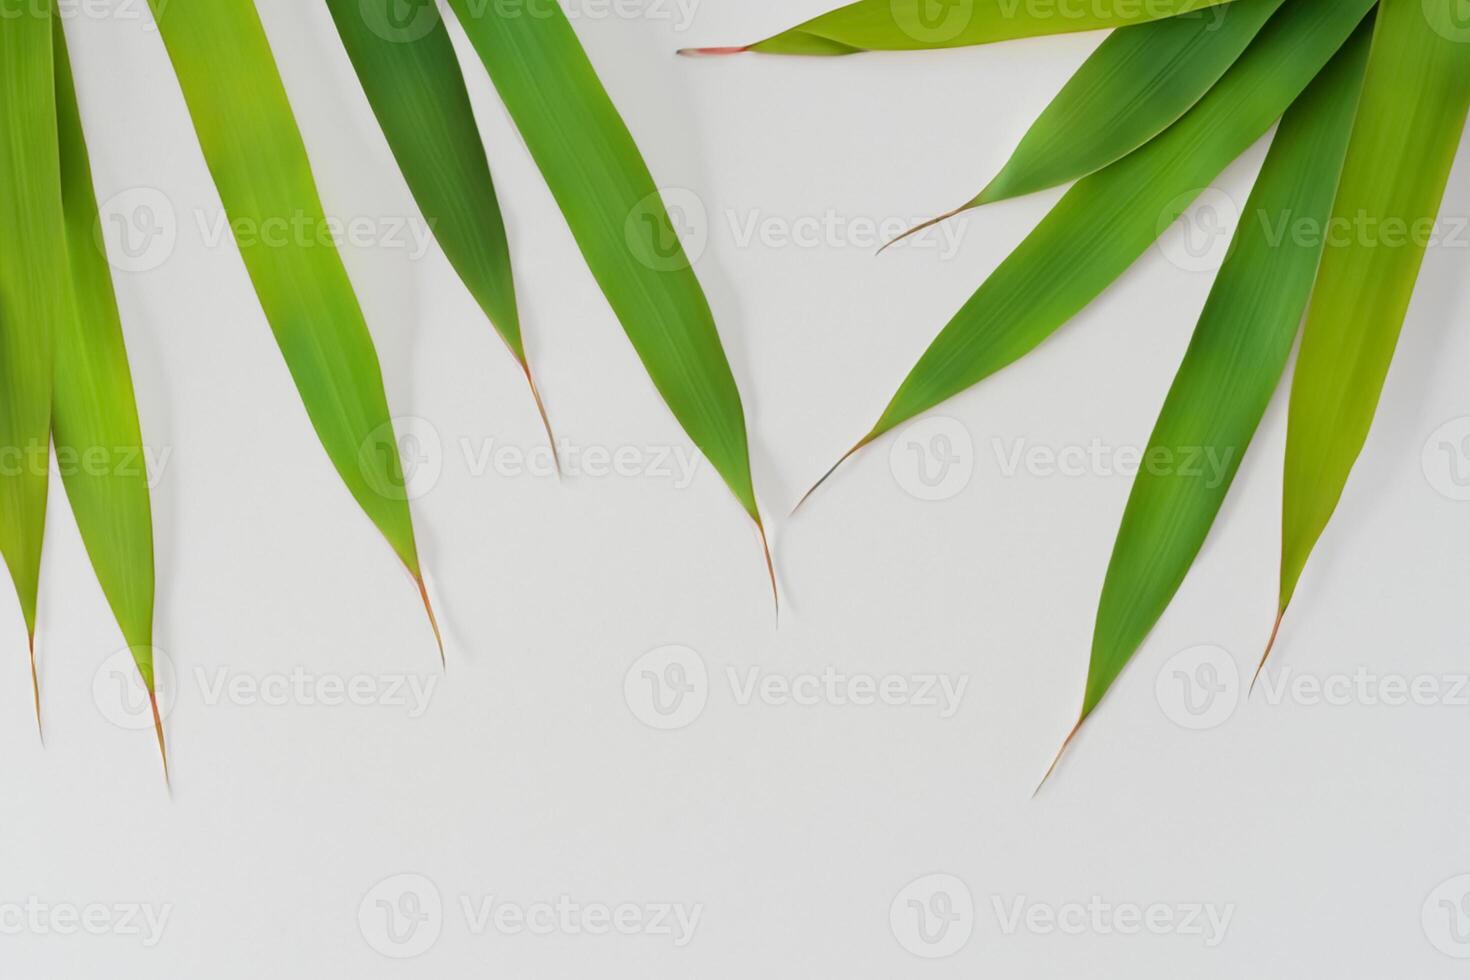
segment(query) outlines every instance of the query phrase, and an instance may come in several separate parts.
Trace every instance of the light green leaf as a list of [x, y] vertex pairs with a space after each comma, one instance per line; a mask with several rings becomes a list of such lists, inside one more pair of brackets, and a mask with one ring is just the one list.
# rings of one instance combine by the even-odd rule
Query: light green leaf
[[87, 147], [80, 119], [64, 35], [58, 21], [55, 33], [55, 78], [63, 202], [73, 298], [72, 314], [59, 319], [55, 339], [54, 437], [62, 480], [87, 553], [153, 702], [154, 718], [161, 751], [165, 748], [157, 706], [153, 650], [155, 574], [149, 485], [132, 381], [109, 266], [97, 239], [99, 219]]
[[1370, 33], [1366, 23], [1286, 114], [1244, 211], [1227, 261], [1221, 269], [1158, 420], [1124, 514], [1098, 610], [1082, 721], [1093, 711], [1169, 605], [1203, 545], [1281, 377], [1304, 315], [1323, 250], [1322, 228], [1330, 214], [1361, 89]]
[[1099, 170], [1135, 150], [1167, 128], [1198, 102], [1238, 58], [1284, 0], [1238, 0], [1207, 15], [1175, 17], [1112, 32], [1029, 129], [1016, 151], [995, 179], [967, 207], [973, 207], [1058, 186]]
[[321, 241], [327, 224], [303, 142], [252, 0], [179, 1], [149, 0], [177, 75], [208, 165], [229, 218], [246, 267], [317, 435], [348, 489], [415, 578], [428, 608], [398, 449], [374, 345], [337, 248]]
[[420, 4], [407, 20], [395, 16], [402, 0], [328, 0], [327, 4], [354, 69], [410, 189], [446, 255], [523, 370], [540, 406], [524, 347], [505, 226], [465, 83], [448, 33], [433, 3]]
[[1466, 35], [1460, 0], [1382, 0], [1362, 97], [1333, 214], [1332, 234], [1313, 295], [1292, 390], [1286, 458], [1280, 612], [1287, 610], [1309, 557], [1332, 515], [1368, 435], [1470, 108], [1470, 36]]
[[5, 258], [0, 264], [0, 450], [5, 454], [0, 470], [0, 547], [16, 588], [30, 643], [34, 687], [34, 637], [48, 485], [54, 331], [66, 312], [66, 264], [53, 74], [52, 0], [37, 0], [16, 15], [0, 18], [0, 254]]
[[753, 487], [743, 406], [710, 309], [649, 170], [559, 6], [549, 3], [541, 16], [500, 16], [468, 0], [450, 1], [560, 207], [592, 273], [668, 407], [759, 528], [762, 522]]
[[963, 391], [1024, 356], [1095, 299], [1137, 259], [1225, 167], [1269, 129], [1349, 37], [1371, 7], [1374, 0], [1294, 0], [1275, 15], [1244, 54], [1202, 101], [1166, 132], [1127, 157], [1076, 184], [1041, 224], [1002, 264], [940, 334], [913, 369], [877, 423], [847, 456], [899, 425]]
[[770, 54], [831, 56], [881, 50], [921, 50], [969, 46], [1022, 38], [1122, 27], [1180, 15], [1208, 18], [1216, 15], [1206, 9], [1230, 0], [1155, 0], [1107, 4], [1078, 4], [1024, 0], [859, 0], [766, 39], [744, 47], [690, 49], [686, 54], [729, 54], [751, 51]]

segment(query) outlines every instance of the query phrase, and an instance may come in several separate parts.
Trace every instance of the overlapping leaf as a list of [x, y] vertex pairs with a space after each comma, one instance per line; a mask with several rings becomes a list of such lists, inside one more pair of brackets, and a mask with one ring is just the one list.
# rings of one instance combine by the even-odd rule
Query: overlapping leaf
[[1001, 172], [968, 206], [976, 206], [1058, 186], [1094, 172], [1127, 155], [1167, 128], [1203, 97], [1238, 58], [1284, 0], [1236, 0], [1205, 16], [1175, 17], [1112, 32], [1035, 122]]
[[1306, 324], [1291, 397], [1286, 463], [1280, 611], [1284, 616], [1309, 557], [1334, 512], [1371, 425], [1470, 108], [1470, 41], [1459, 0], [1382, 0], [1359, 112], [1329, 230], [1333, 239], [1325, 255]]
[[446, 255], [523, 370], [540, 407], [523, 341], [505, 225], [465, 83], [447, 31], [433, 4], [420, 5], [407, 20], [396, 16], [401, 0], [328, 0], [327, 4], [354, 69], [410, 189]]
[[1022, 38], [1129, 26], [1178, 15], [1212, 16], [1207, 9], [1231, 0], [1151, 0], [1147, 3], [1081, 4], [1033, 3], [1021, 0], [859, 0], [759, 42], [741, 47], [692, 49], [690, 54], [728, 54], [748, 51], [785, 55], [839, 56], [865, 51], [934, 49], [976, 45]]
[[418, 583], [427, 610], [428, 604], [399, 457], [376, 351], [339, 253], [316, 234], [275, 236], [271, 229], [325, 229], [326, 221], [304, 145], [252, 0], [212, 0], [208, 3], [149, 0], [177, 75], [208, 165], [233, 228], [249, 234], [235, 236], [246, 267], [320, 441], [353, 497], [383, 534]]
[[589, 267], [666, 404], [757, 525], [763, 526], [753, 486], [743, 405], [707, 301], [655, 183], [628, 130], [603, 87], [571, 27], [557, 5], [547, 5], [542, 16], [504, 16], [467, 0], [451, 0], [450, 6], [458, 16], [561, 209]]
[[[56, 121], [51, 0], [37, 0], [16, 15], [0, 18], [0, 436], [0, 548], [15, 585], [31, 648], [33, 687], [35, 679], [34, 648], [39, 581], [48, 487], [54, 331], [66, 312], [66, 253]], [[35, 690], [39, 718], [39, 688]]]
[[109, 266], [95, 238], [99, 220], [87, 147], [81, 123], [64, 36], [58, 22], [55, 33], [55, 80], [61, 180], [72, 291], [71, 315], [59, 318], [55, 340], [54, 437], [63, 483], [83, 541], [99, 581], [151, 698], [160, 751], [164, 751], [162, 723], [158, 712], [153, 643], [155, 575], [150, 494], [132, 380]]
[[1282, 374], [1303, 317], [1323, 251], [1321, 230], [1330, 214], [1362, 84], [1370, 31], [1365, 24], [1286, 114], [1245, 209], [1228, 258], [1221, 269], [1154, 430], [1124, 514], [1100, 600], [1082, 720], [1092, 713], [1172, 600], [1205, 541]]
[[1275, 14], [1252, 44], [1207, 96], [1166, 132], [1122, 160], [1079, 182], [1021, 245], [1001, 265], [941, 333], [912, 370], [876, 424], [848, 455], [889, 431], [968, 388], [1025, 355], [1096, 298], [1136, 260], [1224, 168], [1270, 128], [1360, 24], [1374, 0], [1294, 0]]

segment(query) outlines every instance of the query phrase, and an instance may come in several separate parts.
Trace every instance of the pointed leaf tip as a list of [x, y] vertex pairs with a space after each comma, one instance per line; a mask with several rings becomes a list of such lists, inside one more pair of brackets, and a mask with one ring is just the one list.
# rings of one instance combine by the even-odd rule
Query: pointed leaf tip
[[1253, 692], [1275, 647], [1286, 612], [1284, 609], [1278, 614], [1264, 653], [1254, 674], [1248, 691], [1248, 695]]
[[702, 57], [725, 56], [746, 53], [750, 51], [750, 45], [744, 46], [722, 46], [687, 48], [678, 50], [677, 55], [685, 57]]
[[421, 574], [414, 574], [414, 579], [419, 591], [427, 616], [435, 637], [441, 659], [441, 665], [447, 668], [447, 661], [443, 636], [427, 588], [425, 580]]

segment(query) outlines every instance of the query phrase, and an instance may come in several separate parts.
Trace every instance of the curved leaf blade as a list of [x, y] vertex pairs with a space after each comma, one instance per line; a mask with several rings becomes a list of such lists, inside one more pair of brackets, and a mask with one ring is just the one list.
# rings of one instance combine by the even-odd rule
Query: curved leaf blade
[[262, 232], [273, 228], [328, 227], [305, 148], [259, 17], [251, 0], [212, 0], [208, 3], [150, 0], [159, 30], [172, 61], [207, 162], [233, 229], [252, 229], [252, 235], [235, 237], [248, 273], [321, 443], [347, 488], [415, 578], [427, 602], [398, 450], [376, 350], [339, 252], [314, 235], [276, 237]]
[[153, 687], [154, 557], [150, 497], [134, 391], [109, 265], [94, 239], [99, 217], [86, 142], [81, 124], [64, 38], [57, 28], [56, 77], [63, 199], [76, 315], [64, 318], [56, 336], [54, 411], [54, 435], [63, 483], [95, 572], [150, 691]]
[[66, 259], [54, 93], [51, 0], [41, 0], [16, 16], [0, 18], [0, 252], [6, 259], [0, 263], [0, 448], [7, 464], [0, 467], [0, 547], [14, 583], [31, 646], [34, 680], [34, 641], [49, 473], [54, 331], [66, 314]]
[[688, 54], [725, 54], [749, 51], [769, 54], [833, 56], [869, 51], [929, 50], [977, 45], [1017, 39], [1122, 27], [1183, 15], [1211, 17], [1209, 9], [1232, 0], [1152, 0], [1146, 3], [1099, 4], [1086, 9], [1053, 3], [1032, 3], [1027, 0], [859, 0], [766, 39], [744, 47], [693, 49]]
[[500, 17], [469, 0], [449, 0], [565, 216], [588, 265], [662, 397], [693, 442], [710, 461], [750, 517], [760, 526], [761, 518], [753, 486], [743, 405], [710, 308], [649, 170], [559, 5], [548, 4], [545, 17]]
[[1370, 33], [1365, 24], [1285, 115], [1243, 214], [1229, 257], [1221, 269], [1149, 441], [1149, 447], [1127, 504], [1100, 599], [1081, 721], [1090, 716], [1170, 604], [1202, 548], [1280, 379], [1305, 313], [1324, 247], [1322, 235], [1292, 233], [1291, 228], [1321, 229], [1330, 215], [1361, 89]]
[[1174, 123], [1211, 89], [1243, 52], [1284, 0], [1238, 0], [1215, 11], [1213, 17], [1175, 17], [1114, 31], [1082, 66], [1032, 126], [999, 174], [967, 207], [1000, 201], [1061, 185], [1091, 174], [1131, 153]]
[[1347, 241], [1328, 244], [1307, 319], [1291, 397], [1286, 460], [1280, 611], [1285, 614], [1311, 553], [1331, 519], [1350, 474], [1366, 441], [1425, 253], [1424, 229], [1434, 225], [1470, 107], [1470, 45], [1455, 18], [1457, 0], [1382, 0], [1361, 102], [1334, 211], [1334, 226], [1357, 229]]
[[401, 0], [327, 0], [327, 5], [354, 69], [408, 186], [447, 258], [514, 356], [536, 392], [524, 346], [506, 230], [489, 164], [464, 79], [446, 28], [433, 4], [422, 5], [408, 23], [394, 17]]

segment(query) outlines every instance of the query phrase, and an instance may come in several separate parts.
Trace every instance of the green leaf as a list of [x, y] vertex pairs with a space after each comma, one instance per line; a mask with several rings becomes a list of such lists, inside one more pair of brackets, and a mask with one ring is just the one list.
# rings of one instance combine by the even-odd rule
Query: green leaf
[[321, 240], [328, 227], [304, 145], [252, 0], [215, 0], [185, 3], [149, 0], [178, 78], [203, 150], [252, 282], [320, 441], [348, 489], [415, 578], [428, 608], [398, 449], [374, 344], [337, 249]]
[[744, 47], [689, 49], [685, 54], [730, 54], [750, 51], [770, 54], [831, 56], [881, 50], [921, 50], [969, 46], [1022, 38], [1122, 27], [1185, 14], [1207, 19], [1216, 14], [1205, 10], [1231, 0], [1155, 0], [1106, 4], [1077, 4], [1056, 0], [859, 0], [766, 39]]
[[1280, 612], [1287, 610], [1312, 550], [1328, 524], [1368, 434], [1470, 108], [1470, 43], [1457, 0], [1382, 0], [1362, 97], [1333, 214], [1332, 232], [1309, 310], [1291, 396], [1286, 459]]
[[[55, 338], [54, 435], [62, 480], [87, 553], [150, 695], [155, 695], [153, 632], [155, 578], [150, 493], [133, 387], [109, 265], [96, 239], [100, 216], [64, 38], [58, 22], [55, 33], [55, 79], [62, 187], [74, 313], [59, 320]], [[162, 750], [162, 730], [155, 699], [155, 720]]]
[[1366, 23], [1286, 114], [1245, 208], [1227, 260], [1221, 269], [1158, 420], [1124, 514], [1100, 601], [1081, 724], [1093, 711], [1169, 605], [1201, 549], [1283, 373], [1306, 308], [1323, 250], [1321, 231], [1330, 215], [1361, 89], [1370, 33]]
[[743, 406], [710, 309], [648, 167], [558, 5], [548, 3], [543, 16], [500, 16], [469, 0], [450, 1], [560, 207], [590, 269], [666, 404], [759, 528], [762, 522], [753, 487]]
[[1237, 0], [1207, 16], [1175, 17], [1112, 32], [1035, 122], [998, 176], [967, 207], [974, 207], [1058, 186], [1088, 175], [1124, 157], [1169, 127], [1198, 102], [1238, 58], [1284, 0]]
[[327, 4], [358, 78], [409, 187], [443, 251], [522, 368], [540, 407], [523, 343], [505, 226], [466, 86], [447, 31], [433, 3], [419, 5], [407, 20], [397, 17], [402, 0], [327, 0]]
[[1374, 0], [1294, 0], [1275, 15], [1245, 53], [1210, 92], [1174, 126], [1136, 152], [1075, 185], [1031, 235], [1001, 264], [922, 356], [872, 430], [846, 455], [850, 456], [890, 430], [963, 391], [1025, 355], [1096, 298], [1136, 260], [1224, 168], [1271, 127], [1361, 23]]
[[53, 332], [65, 314], [66, 264], [53, 74], [51, 1], [37, 0], [15, 16], [0, 17], [0, 256], [0, 412], [0, 547], [16, 588], [30, 643], [34, 686], [34, 638], [48, 483], [52, 391]]

